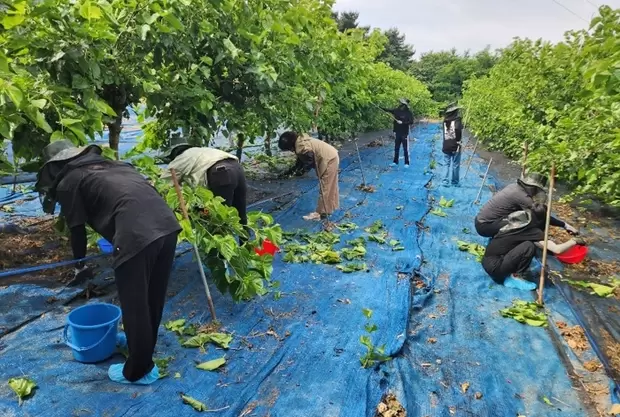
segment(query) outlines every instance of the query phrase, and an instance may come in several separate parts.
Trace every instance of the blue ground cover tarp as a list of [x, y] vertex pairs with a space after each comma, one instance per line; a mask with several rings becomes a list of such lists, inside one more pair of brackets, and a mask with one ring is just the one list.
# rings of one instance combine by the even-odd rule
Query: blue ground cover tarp
[[[388, 245], [368, 244], [368, 272], [344, 274], [332, 266], [283, 263], [280, 255], [275, 261], [273, 278], [281, 282], [282, 298], [269, 296], [238, 305], [212, 288], [220, 321], [235, 336], [228, 352], [211, 346], [204, 352], [182, 348], [174, 335], [161, 327], [157, 357], [174, 357], [169, 366], [169, 376], [148, 387], [120, 386], [107, 380], [108, 364], [122, 361], [120, 354], [100, 365], [84, 365], [73, 361], [70, 350], [60, 341], [68, 307], [54, 308], [30, 321], [13, 316], [12, 327], [23, 326], [0, 339], [0, 375], [7, 378], [26, 375], [34, 379], [40, 388], [21, 407], [7, 385], [0, 380], [0, 416], [170, 416], [191, 415], [195, 412], [180, 400], [179, 391], [199, 400], [222, 416], [340, 416], [347, 417], [372, 416], [384, 392], [394, 391], [411, 416], [586, 416], [578, 391], [574, 389], [550, 330], [526, 326], [499, 316], [498, 310], [509, 305], [514, 298], [531, 299], [532, 295], [493, 285], [477, 261], [457, 249], [454, 238], [484, 243], [478, 236], [464, 234], [463, 228], [470, 228], [478, 207], [472, 205], [480, 179], [471, 172], [460, 188], [440, 188], [429, 167], [431, 159], [440, 159], [439, 125], [420, 125], [412, 133], [412, 168], [388, 168], [392, 150], [391, 145], [361, 150], [367, 182], [378, 188], [376, 193], [363, 193], [356, 188], [362, 181], [356, 155], [342, 156], [340, 184], [342, 209], [333, 216], [333, 221], [351, 221], [363, 228], [380, 219], [393, 238], [401, 241], [406, 250], [394, 253]], [[209, 320], [204, 293], [195, 262], [188, 253], [176, 261], [163, 321], [180, 318], [203, 323]], [[314, 210], [318, 191], [315, 178], [299, 181], [300, 196], [273, 214], [286, 231], [309, 226], [300, 217]], [[378, 331], [371, 336], [375, 345], [386, 344], [386, 352], [395, 358], [375, 369], [362, 369], [358, 361], [363, 349], [358, 339], [364, 332], [363, 308], [371, 309]], [[456, 199], [446, 219], [428, 214], [433, 201], [443, 197]], [[227, 365], [220, 373], [197, 370], [195, 364], [226, 355]], [[564, 314], [571, 314], [555, 290], [547, 290], [549, 302]], [[562, 399], [563, 404], [547, 405], [541, 397]], [[346, 240], [363, 234], [360, 228], [342, 238]], [[0, 299], [5, 292], [17, 293], [11, 287], [0, 290]], [[482, 202], [490, 197], [490, 190], [484, 189]], [[263, 208], [268, 211], [276, 205], [268, 203]], [[473, 173], [483, 168], [475, 163]]]

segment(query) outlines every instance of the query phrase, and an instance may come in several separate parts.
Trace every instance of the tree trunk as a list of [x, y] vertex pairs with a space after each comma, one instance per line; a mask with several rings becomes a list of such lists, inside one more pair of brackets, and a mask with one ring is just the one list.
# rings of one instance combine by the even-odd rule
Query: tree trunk
[[237, 146], [236, 155], [240, 162], [241, 161], [245, 139], [244, 134], [241, 133], [237, 135]]
[[272, 156], [271, 145], [271, 132], [268, 132], [266, 136], [264, 142], [264, 151], [266, 155], [271, 156]]
[[119, 148], [120, 134], [122, 130], [122, 111], [117, 111], [118, 116], [116, 118], [112, 123], [107, 124], [109, 132], [109, 144], [110, 148], [114, 151], [116, 160], [120, 159], [119, 158]]

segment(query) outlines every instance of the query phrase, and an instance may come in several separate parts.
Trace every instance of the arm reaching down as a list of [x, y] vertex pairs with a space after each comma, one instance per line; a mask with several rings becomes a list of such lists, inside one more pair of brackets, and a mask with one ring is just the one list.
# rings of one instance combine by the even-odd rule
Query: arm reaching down
[[[550, 240], [547, 241], [547, 246], [548, 250], [555, 254], [561, 254], [568, 250], [576, 245], [585, 245], [585, 240], [578, 238], [576, 239], [571, 239], [568, 241], [561, 244], [558, 244]], [[540, 241], [535, 243], [535, 245], [540, 248], [544, 247], [544, 241]]]
[[[75, 259], [81, 259], [85, 258], [86, 254], [87, 246], [87, 238], [86, 229], [84, 224], [70, 228], [71, 236], [71, 245], [73, 254]], [[81, 268], [84, 266], [83, 262], [76, 264], [77, 268]]]

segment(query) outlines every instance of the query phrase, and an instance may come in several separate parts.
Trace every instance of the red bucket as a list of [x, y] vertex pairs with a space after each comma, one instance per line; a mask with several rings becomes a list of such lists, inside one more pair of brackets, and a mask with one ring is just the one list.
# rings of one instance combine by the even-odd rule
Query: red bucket
[[260, 256], [267, 254], [274, 256], [277, 251], [279, 251], [279, 249], [277, 246], [267, 239], [265, 239], [263, 243], [263, 244], [262, 248], [255, 248], [255, 252]]
[[576, 245], [571, 248], [563, 253], [556, 256], [561, 262], [568, 264], [576, 264], [582, 262], [585, 258], [588, 252], [588, 246]]

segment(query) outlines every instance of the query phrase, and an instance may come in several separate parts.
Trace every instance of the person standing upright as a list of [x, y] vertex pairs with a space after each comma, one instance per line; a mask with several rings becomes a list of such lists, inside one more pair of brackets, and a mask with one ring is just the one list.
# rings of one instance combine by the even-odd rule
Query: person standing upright
[[394, 158], [392, 166], [397, 166], [399, 163], [399, 157], [401, 145], [403, 147], [405, 163], [405, 168], [408, 168], [410, 164], [409, 153], [408, 139], [410, 128], [414, 121], [413, 118], [413, 114], [409, 108], [410, 101], [405, 98], [401, 98], [399, 106], [393, 109], [389, 109], [381, 107], [381, 109], [391, 114], [394, 120], [395, 145]]
[[444, 154], [444, 159], [446, 167], [446, 173], [442, 184], [457, 186], [459, 185], [459, 179], [461, 155], [462, 123], [458, 106], [452, 105], [447, 108], [444, 114], [443, 133], [443, 143], [442, 150]]

